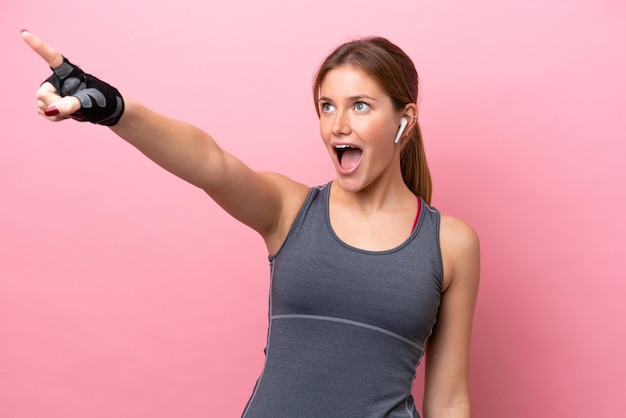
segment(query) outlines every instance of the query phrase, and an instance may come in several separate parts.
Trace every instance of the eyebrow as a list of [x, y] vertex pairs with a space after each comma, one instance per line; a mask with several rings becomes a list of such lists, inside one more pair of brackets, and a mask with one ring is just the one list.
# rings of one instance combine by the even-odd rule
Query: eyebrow
[[[347, 97], [348, 101], [353, 102], [358, 101], [363, 99], [367, 99], [373, 101], [378, 101], [375, 98], [367, 95], [357, 95], [355, 96]], [[318, 103], [327, 101], [328, 102], [332, 102], [333, 100], [325, 96], [322, 96], [318, 99]]]

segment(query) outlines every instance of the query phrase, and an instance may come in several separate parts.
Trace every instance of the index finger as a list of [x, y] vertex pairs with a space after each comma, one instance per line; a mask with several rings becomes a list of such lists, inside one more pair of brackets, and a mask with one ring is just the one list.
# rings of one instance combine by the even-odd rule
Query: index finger
[[40, 38], [33, 34], [29, 32], [24, 30], [21, 34], [24, 41], [40, 56], [46, 61], [51, 68], [56, 68], [63, 63], [63, 56], [53, 48], [47, 44], [43, 42]]

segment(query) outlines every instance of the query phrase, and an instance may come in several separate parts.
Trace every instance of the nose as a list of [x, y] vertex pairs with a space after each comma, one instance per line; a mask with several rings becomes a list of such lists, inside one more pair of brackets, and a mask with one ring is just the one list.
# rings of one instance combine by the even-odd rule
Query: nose
[[351, 132], [351, 127], [349, 117], [346, 113], [347, 112], [339, 111], [335, 113], [334, 118], [332, 124], [332, 134], [336, 136], [349, 135]]

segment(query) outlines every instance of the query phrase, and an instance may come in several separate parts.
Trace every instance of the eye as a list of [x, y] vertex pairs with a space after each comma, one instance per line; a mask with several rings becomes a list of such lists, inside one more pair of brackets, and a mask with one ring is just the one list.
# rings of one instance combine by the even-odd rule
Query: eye
[[332, 104], [325, 102], [323, 103], [321, 103], [320, 107], [322, 112], [324, 113], [328, 113], [333, 112], [335, 108], [334, 107]]
[[367, 103], [363, 102], [356, 102], [354, 106], [354, 109], [358, 112], [363, 112], [367, 111], [370, 107]]

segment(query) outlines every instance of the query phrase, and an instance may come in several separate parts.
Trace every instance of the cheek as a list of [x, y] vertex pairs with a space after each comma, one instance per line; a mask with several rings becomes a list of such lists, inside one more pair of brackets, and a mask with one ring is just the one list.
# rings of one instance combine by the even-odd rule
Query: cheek
[[320, 135], [322, 139], [324, 142], [328, 142], [330, 140], [331, 132], [331, 127], [329, 123], [323, 119], [319, 119], [319, 129]]
[[372, 144], [372, 145], [379, 144], [386, 144], [387, 142], [392, 143], [396, 133], [393, 128], [393, 126], [391, 126], [387, 123], [364, 123], [359, 126], [353, 127], [359, 132], [362, 139]]

